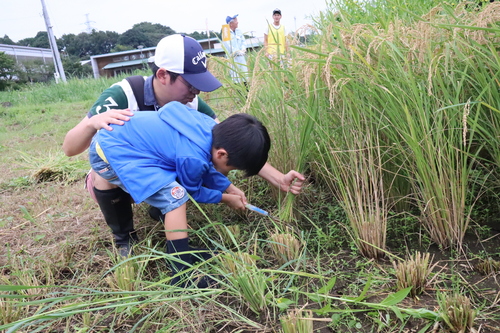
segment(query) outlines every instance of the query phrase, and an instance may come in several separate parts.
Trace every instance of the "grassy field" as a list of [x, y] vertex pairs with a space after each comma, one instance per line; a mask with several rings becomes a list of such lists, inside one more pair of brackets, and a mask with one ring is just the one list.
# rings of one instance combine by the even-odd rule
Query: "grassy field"
[[245, 192], [249, 201], [276, 216], [275, 220], [249, 212], [240, 215], [221, 205], [189, 204], [188, 217], [193, 243], [214, 250], [214, 258], [191, 267], [193, 275], [208, 274], [220, 283], [212, 289], [172, 288], [165, 258], [162, 225], [150, 219], [144, 204], [134, 205], [135, 221], [141, 242], [132, 258], [120, 261], [113, 249], [111, 235], [97, 206], [83, 188], [83, 177], [89, 168], [86, 153], [69, 159], [60, 150], [66, 132], [83, 118], [99, 93], [117, 80], [71, 80], [66, 84], [33, 85], [21, 91], [0, 92], [0, 234], [4, 245], [0, 249], [0, 332], [256, 332], [500, 332], [500, 206], [498, 198], [500, 153], [499, 144], [500, 4], [450, 3], [399, 0], [362, 3], [354, 1], [331, 2], [332, 10], [319, 15], [311, 40], [295, 40], [288, 59], [278, 62], [269, 61], [262, 53], [249, 54], [250, 73], [249, 91], [229, 81], [227, 59], [211, 59], [211, 69], [224, 83], [224, 88], [202, 96], [222, 119], [235, 112], [249, 112], [264, 122], [272, 136], [271, 164], [283, 171], [295, 169], [309, 177], [301, 196], [284, 196], [257, 177], [245, 179], [235, 172], [229, 178]]

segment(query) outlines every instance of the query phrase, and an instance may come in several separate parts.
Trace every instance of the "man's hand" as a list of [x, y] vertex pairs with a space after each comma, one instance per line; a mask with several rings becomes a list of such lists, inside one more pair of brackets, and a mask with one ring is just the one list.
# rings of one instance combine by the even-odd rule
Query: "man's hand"
[[284, 191], [285, 192], [291, 192], [291, 193], [296, 195], [300, 194], [303, 185], [305, 180], [304, 176], [298, 172], [294, 170], [292, 170], [283, 176], [282, 182], [281, 180], [280, 183], [280, 190]]
[[241, 197], [238, 195], [223, 193], [222, 196], [222, 202], [224, 203], [231, 208], [235, 210], [240, 210], [242, 211], [246, 209]]
[[89, 120], [90, 125], [96, 130], [103, 128], [109, 131], [113, 130], [110, 124], [123, 125], [125, 121], [128, 121], [133, 114], [129, 109], [120, 110], [118, 109], [111, 109], [106, 112], [92, 116]]

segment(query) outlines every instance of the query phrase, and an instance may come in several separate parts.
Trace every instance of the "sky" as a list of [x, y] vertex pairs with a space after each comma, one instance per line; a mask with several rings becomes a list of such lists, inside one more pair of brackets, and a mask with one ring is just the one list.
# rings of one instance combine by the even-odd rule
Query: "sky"
[[[220, 31], [226, 17], [238, 14], [239, 28], [244, 32], [257, 37], [263, 36], [267, 24], [266, 20], [272, 22], [272, 11], [276, 8], [282, 9], [282, 22], [288, 32], [294, 31], [304, 25], [312, 23], [311, 16], [317, 16], [319, 12], [326, 10], [326, 0], [212, 0], [208, 1], [194, 0], [59, 0], [44, 0], [47, 8], [54, 35], [59, 38], [64, 34], [86, 32], [88, 28], [105, 31], [113, 31], [121, 34], [137, 23], [144, 22], [158, 23], [168, 26], [177, 32], [191, 33], [195, 31]], [[46, 31], [45, 21], [42, 12], [42, 0], [0, 0], [0, 37], [7, 35], [15, 42], [28, 37], [33, 37], [40, 31]]]

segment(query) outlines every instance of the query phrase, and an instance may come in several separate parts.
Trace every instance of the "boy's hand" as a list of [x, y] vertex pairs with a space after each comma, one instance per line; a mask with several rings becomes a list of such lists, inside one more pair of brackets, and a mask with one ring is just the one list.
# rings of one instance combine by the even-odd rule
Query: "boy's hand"
[[240, 196], [243, 203], [245, 205], [248, 203], [245, 195], [243, 191], [242, 191], [238, 188], [232, 184], [226, 189], [226, 193]]
[[301, 190], [302, 190], [302, 186], [305, 180], [304, 176], [298, 172], [294, 170], [291, 170], [285, 175], [280, 183], [280, 189], [285, 192], [290, 192], [296, 195], [300, 194]]
[[110, 124], [123, 125], [125, 121], [128, 121], [133, 114], [129, 109], [120, 110], [118, 109], [111, 109], [107, 111], [96, 115], [89, 118], [90, 125], [97, 130], [103, 128], [109, 131], [113, 130]]
[[222, 196], [222, 202], [224, 203], [231, 208], [235, 210], [242, 210], [242, 211], [246, 209], [241, 197], [238, 195], [223, 193]]

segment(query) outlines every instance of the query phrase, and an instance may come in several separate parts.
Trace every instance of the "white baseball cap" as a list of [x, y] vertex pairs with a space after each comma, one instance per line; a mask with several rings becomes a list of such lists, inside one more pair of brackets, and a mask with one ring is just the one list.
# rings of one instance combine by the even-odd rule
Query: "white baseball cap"
[[163, 38], [158, 44], [155, 51], [154, 62], [158, 67], [166, 69], [167, 71], [180, 74], [183, 78], [195, 88], [201, 91], [209, 92], [219, 88], [223, 85], [207, 70], [207, 58], [200, 44], [193, 38], [180, 34], [174, 34]]

